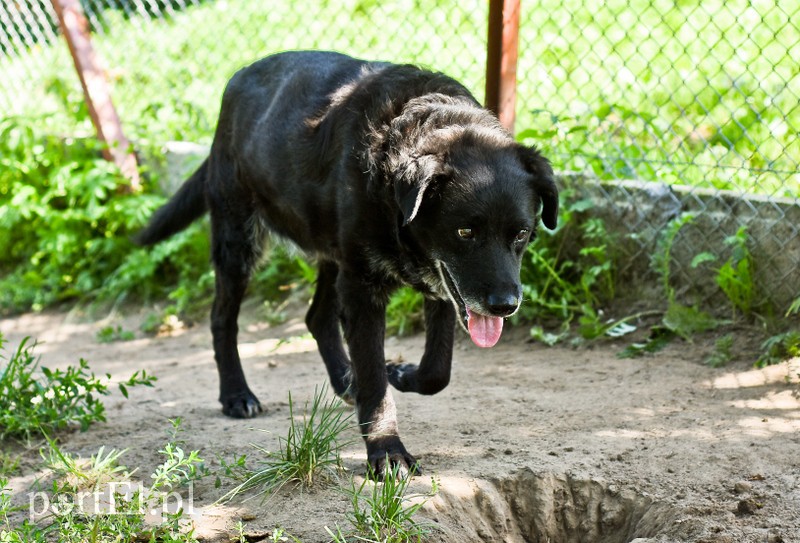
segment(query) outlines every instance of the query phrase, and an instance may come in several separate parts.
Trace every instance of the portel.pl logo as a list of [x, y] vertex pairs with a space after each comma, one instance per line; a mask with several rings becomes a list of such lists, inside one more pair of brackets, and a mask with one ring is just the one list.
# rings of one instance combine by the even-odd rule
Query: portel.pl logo
[[124, 482], [110, 482], [94, 490], [79, 491], [72, 493], [59, 493], [54, 497], [46, 492], [40, 491], [29, 493], [29, 514], [31, 521], [47, 516], [63, 516], [75, 513], [86, 515], [144, 515], [146, 522], [160, 523], [164, 521], [168, 515], [180, 512], [189, 515], [194, 513], [194, 495], [192, 482], [182, 492], [156, 492], [146, 488], [142, 482]]

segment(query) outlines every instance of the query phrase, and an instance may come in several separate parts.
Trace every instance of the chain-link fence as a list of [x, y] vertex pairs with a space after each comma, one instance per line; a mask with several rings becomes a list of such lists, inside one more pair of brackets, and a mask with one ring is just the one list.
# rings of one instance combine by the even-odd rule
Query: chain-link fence
[[[769, 272], [764, 280], [781, 286], [771, 297], [781, 307], [799, 295], [800, 241], [797, 219], [800, 153], [800, 2], [737, 0], [678, 1], [670, 0], [611, 0], [607, 2], [523, 0], [521, 15], [517, 131], [522, 140], [541, 145], [559, 168], [592, 174], [604, 182], [592, 184], [624, 234], [620, 249], [628, 253], [631, 271], [645, 269], [659, 230], [684, 211], [698, 211], [704, 242], [685, 250], [691, 253], [724, 240], [744, 224], [750, 226], [753, 247], [763, 247], [758, 264]], [[81, 0], [94, 33], [94, 44], [104, 62], [126, 134], [141, 147], [156, 146], [168, 140], [210, 141], [224, 83], [236, 69], [268, 53], [295, 48], [333, 49], [362, 57], [417, 63], [446, 72], [483, 97], [488, 6], [486, 1], [436, 0], [312, 0], [301, 2], [234, 0]], [[71, 59], [58, 35], [52, 6], [46, 0], [0, 0], [0, 109], [7, 115], [37, 116], [48, 129], [67, 134], [91, 133]], [[688, 260], [674, 270], [688, 284], [698, 281]]]

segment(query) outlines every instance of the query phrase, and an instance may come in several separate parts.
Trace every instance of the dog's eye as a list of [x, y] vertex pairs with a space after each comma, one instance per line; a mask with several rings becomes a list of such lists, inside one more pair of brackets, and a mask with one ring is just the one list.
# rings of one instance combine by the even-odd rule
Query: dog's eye
[[518, 233], [514, 239], [515, 243], [523, 243], [527, 240], [529, 232], [527, 229], [523, 229], [518, 232]]
[[472, 229], [470, 228], [461, 228], [457, 230], [457, 232], [458, 236], [466, 240], [473, 239], [474, 237], [474, 233]]

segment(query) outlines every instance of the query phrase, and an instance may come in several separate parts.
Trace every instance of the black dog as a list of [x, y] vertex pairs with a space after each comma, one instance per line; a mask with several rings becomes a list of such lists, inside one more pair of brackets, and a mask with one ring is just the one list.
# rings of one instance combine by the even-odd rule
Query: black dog
[[[455, 323], [460, 323], [479, 347], [491, 347], [500, 337], [504, 318], [514, 313], [521, 302], [520, 268], [523, 251], [535, 234], [540, 208], [543, 223], [550, 229], [556, 226], [558, 197], [550, 164], [536, 150], [518, 144], [461, 84], [446, 76], [407, 65], [363, 61], [329, 52], [287, 52], [265, 58], [236, 73], [227, 86], [210, 155], [167, 204], [157, 212], [136, 241], [145, 245], [156, 243], [181, 230], [209, 210], [212, 224], [212, 259], [216, 273], [216, 295], [210, 319], [224, 414], [235, 417], [254, 417], [262, 408], [245, 381], [237, 348], [237, 317], [250, 274], [261, 255], [263, 238], [268, 231], [289, 239], [319, 261], [318, 282], [305, 322], [317, 342], [335, 393], [355, 400], [371, 466], [379, 475], [388, 464], [403, 470], [417, 464], [400, 440], [389, 383], [399, 390], [435, 395], [449, 383]], [[385, 307], [390, 293], [404, 283], [425, 294], [426, 345], [420, 365], [386, 365], [384, 357]]]

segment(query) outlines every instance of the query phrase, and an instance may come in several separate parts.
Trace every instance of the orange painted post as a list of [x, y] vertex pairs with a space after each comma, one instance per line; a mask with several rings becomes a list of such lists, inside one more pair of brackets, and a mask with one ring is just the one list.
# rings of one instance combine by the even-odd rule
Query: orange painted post
[[486, 84], [485, 103], [487, 108], [496, 113], [502, 125], [513, 134], [515, 119], [516, 97], [516, 76], [518, 53], [518, 45], [520, 10], [520, 0], [490, 0], [488, 28]]
[[105, 158], [114, 162], [129, 181], [131, 190], [139, 189], [140, 183], [136, 158], [130, 149], [130, 144], [123, 132], [119, 118], [112, 102], [110, 90], [100, 60], [91, 43], [88, 22], [83, 12], [79, 0], [51, 0], [59, 20], [59, 24], [66, 39], [79, 76], [90, 115], [100, 141], [106, 144], [104, 152]]

